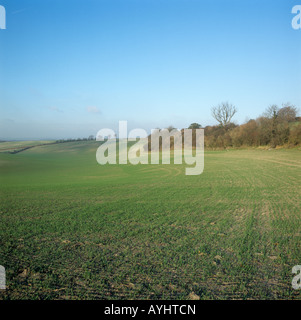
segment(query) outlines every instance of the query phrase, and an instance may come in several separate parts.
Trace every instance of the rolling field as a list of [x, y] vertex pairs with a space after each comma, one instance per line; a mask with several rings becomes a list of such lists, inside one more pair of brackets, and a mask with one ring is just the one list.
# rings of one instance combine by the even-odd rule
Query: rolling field
[[46, 144], [54, 143], [56, 141], [52, 141], [47, 140], [43, 141], [6, 141], [0, 142], [0, 153], [5, 152], [5, 153], [10, 152], [16, 152], [22, 150], [26, 148], [31, 148], [39, 145]]
[[96, 162], [95, 155], [99, 142], [87, 142], [75, 142], [36, 147], [17, 154], [0, 154], [1, 201], [0, 206], [0, 264], [6, 268], [7, 290], [0, 290], [0, 299], [275, 299], [301, 299], [300, 291], [292, 289], [292, 267], [301, 264], [301, 150], [245, 150], [205, 152], [205, 170], [201, 176], [185, 176], [185, 165], [111, 165], [101, 166]]

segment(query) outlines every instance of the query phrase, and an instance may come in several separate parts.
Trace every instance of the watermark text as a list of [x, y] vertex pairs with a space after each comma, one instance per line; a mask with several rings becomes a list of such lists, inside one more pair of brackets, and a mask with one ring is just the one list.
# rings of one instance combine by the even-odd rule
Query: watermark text
[[295, 14], [295, 15], [292, 20], [292, 28], [296, 30], [301, 29], [301, 5], [295, 5], [292, 9], [292, 13]]
[[0, 5], [0, 29], [6, 29], [6, 11], [4, 6]]
[[6, 288], [6, 276], [5, 269], [4, 267], [0, 265], [0, 290], [5, 290]]
[[118, 141], [115, 131], [107, 128], [99, 130], [96, 136], [96, 141], [103, 141], [96, 153], [96, 159], [98, 163], [102, 165], [109, 164], [131, 164], [135, 165], [140, 164], [169, 164], [173, 161], [174, 164], [183, 164], [183, 162], [189, 166], [185, 171], [185, 175], [199, 175], [203, 172], [204, 166], [204, 129], [174, 129], [170, 130], [166, 129], [153, 129], [150, 135], [143, 129], [137, 129], [131, 130], [128, 135], [127, 125], [127, 121], [119, 121]]
[[293, 278], [292, 282], [292, 285], [293, 289], [297, 290], [301, 289], [301, 265], [297, 265], [292, 268], [292, 273], [297, 275]]

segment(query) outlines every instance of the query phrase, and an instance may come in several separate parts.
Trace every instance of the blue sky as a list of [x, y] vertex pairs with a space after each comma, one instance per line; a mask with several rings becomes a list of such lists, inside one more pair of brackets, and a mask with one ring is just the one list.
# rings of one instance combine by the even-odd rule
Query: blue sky
[[247, 119], [258, 117], [269, 105], [290, 102], [301, 109], [301, 30], [294, 30], [290, 24], [294, 15], [290, 12], [294, 5], [301, 4], [301, 0], [243, 0], [71, 0], [0, 0], [0, 4], [6, 8], [7, 29], [0, 32], [0, 139], [23, 139], [74, 138], [88, 136], [105, 127], [117, 129], [119, 120], [128, 120], [129, 128], [141, 128], [148, 129], [173, 125], [179, 128], [186, 127], [194, 121], [208, 126], [216, 123], [211, 115], [211, 107], [227, 100], [239, 109], [234, 121], [241, 124]]

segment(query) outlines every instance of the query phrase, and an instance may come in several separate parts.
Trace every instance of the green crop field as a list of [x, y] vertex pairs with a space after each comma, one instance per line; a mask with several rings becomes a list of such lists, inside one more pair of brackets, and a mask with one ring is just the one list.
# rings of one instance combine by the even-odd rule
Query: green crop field
[[0, 299], [300, 299], [300, 291], [292, 289], [292, 267], [301, 264], [301, 150], [259, 150], [205, 151], [205, 168], [203, 174], [198, 176], [185, 176], [185, 165], [98, 165], [95, 156], [99, 141], [63, 143], [37, 147], [15, 154], [0, 153], [1, 202], [0, 207], [0, 264], [6, 268], [7, 290], [0, 290]]
[[54, 141], [44, 140], [46, 141], [12, 141], [14, 142], [9, 141], [5, 141], [1, 142], [0, 140], [0, 152], [13, 152], [21, 150], [25, 148], [29, 148], [44, 144], [48, 144], [56, 142]]

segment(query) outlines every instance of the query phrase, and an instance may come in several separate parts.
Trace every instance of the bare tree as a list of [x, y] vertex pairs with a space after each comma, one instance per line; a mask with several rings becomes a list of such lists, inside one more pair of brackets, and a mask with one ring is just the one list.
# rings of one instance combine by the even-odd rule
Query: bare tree
[[276, 105], [272, 105], [267, 108], [263, 115], [267, 118], [270, 119], [277, 119], [280, 121], [285, 121], [290, 122], [294, 121], [297, 116], [298, 110], [295, 106], [290, 104], [291, 103], [285, 103], [287, 104], [282, 104], [282, 108], [280, 108]]
[[236, 107], [231, 104], [227, 103], [229, 102], [224, 102], [215, 107], [213, 107], [211, 111], [212, 111], [212, 116], [219, 122], [221, 126], [225, 127], [227, 125], [231, 122], [231, 120], [236, 113], [237, 111]]
[[295, 106], [290, 104], [291, 103], [285, 103], [287, 104], [283, 104], [281, 109], [278, 112], [278, 117], [282, 120], [289, 122], [294, 122], [297, 116], [298, 110]]
[[265, 111], [263, 115], [267, 118], [272, 119], [277, 119], [279, 110], [279, 107], [276, 105], [270, 105]]

